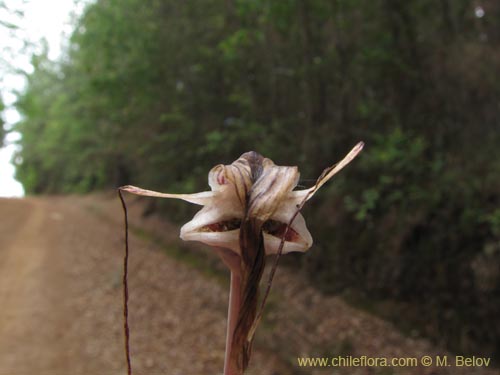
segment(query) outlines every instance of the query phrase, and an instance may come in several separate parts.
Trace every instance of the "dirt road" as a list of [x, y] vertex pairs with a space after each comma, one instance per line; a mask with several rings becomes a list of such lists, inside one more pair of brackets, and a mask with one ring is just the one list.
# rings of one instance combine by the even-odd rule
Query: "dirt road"
[[[108, 221], [96, 214], [88, 204], [76, 198], [29, 198], [21, 200], [0, 199], [0, 375], [71, 375], [75, 374], [98, 375], [125, 374], [125, 363], [123, 351], [121, 275], [123, 251], [121, 219], [118, 200], [109, 200], [109, 208], [118, 212], [117, 221]], [[132, 365], [136, 374], [221, 374], [224, 351], [225, 321], [227, 290], [220, 284], [187, 266], [168, 258], [155, 244], [132, 237], [130, 271], [130, 318]], [[256, 358], [260, 365], [253, 369], [254, 373], [270, 374], [274, 372], [259, 367], [279, 368], [275, 356], [266, 356], [258, 352]]]
[[[109, 280], [111, 274], [118, 271], [118, 265], [105, 253], [111, 250], [113, 240], [103, 243], [96, 237], [105, 233], [87, 217], [56, 199], [29, 199], [21, 200], [0, 200], [0, 210], [2, 219], [0, 238], [0, 299], [2, 307], [0, 311], [0, 375], [115, 373], [123, 367], [120, 355], [121, 344], [119, 326], [120, 314], [118, 290], [114, 290]], [[90, 230], [98, 230], [91, 236], [82, 230], [88, 225]], [[104, 346], [96, 346], [94, 342], [103, 342]], [[103, 297], [100, 302], [97, 296]]]
[[[123, 350], [121, 277], [123, 250], [120, 206], [116, 197], [82, 198], [60, 197], [44, 197], [19, 200], [0, 199], [0, 375], [103, 375], [126, 374]], [[167, 256], [157, 242], [131, 235], [130, 271], [130, 319], [132, 364], [136, 375], [190, 375], [221, 374], [224, 351], [227, 289], [223, 284], [189, 264]], [[263, 325], [259, 328], [255, 351], [248, 374], [332, 374], [331, 370], [312, 368], [304, 369], [297, 366], [296, 357], [302, 355], [316, 356], [346, 354], [395, 357], [442, 353], [425, 341], [405, 338], [389, 324], [350, 307], [335, 297], [324, 298], [285, 270], [280, 270]], [[366, 367], [339, 369], [339, 374], [491, 374], [499, 372], [484, 368], [466, 369], [415, 368], [385, 372]], [[165, 230], [165, 225], [151, 220], [149, 225], [164, 232], [164, 241], [177, 241], [177, 228]], [[131, 206], [132, 223], [141, 223], [140, 207]]]

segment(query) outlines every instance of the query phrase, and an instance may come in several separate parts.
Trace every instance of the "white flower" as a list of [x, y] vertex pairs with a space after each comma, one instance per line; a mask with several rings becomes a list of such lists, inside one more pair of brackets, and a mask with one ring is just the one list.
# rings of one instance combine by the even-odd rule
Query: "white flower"
[[[300, 177], [297, 167], [277, 166], [270, 160], [252, 151], [244, 154], [230, 165], [217, 165], [209, 172], [208, 181], [211, 191], [189, 194], [173, 194], [161, 193], [128, 185], [120, 188], [136, 195], [181, 199], [196, 204], [204, 206], [194, 217], [181, 228], [180, 237], [187, 241], [199, 241], [214, 247], [228, 248], [241, 256], [240, 235], [241, 223], [251, 219], [257, 222], [263, 233], [266, 255], [277, 253], [287, 226], [303, 201], [310, 199], [320, 187], [352, 160], [362, 149], [364, 143], [360, 141], [342, 161], [325, 170], [313, 187], [303, 190], [294, 190]], [[303, 216], [299, 213], [294, 218], [284, 240], [283, 253], [295, 251], [305, 251], [311, 247], [313, 242], [311, 235], [307, 228]]]
[[363, 149], [363, 143], [359, 142], [342, 161], [324, 171], [311, 188], [303, 190], [294, 190], [299, 180], [298, 168], [289, 166], [277, 166], [270, 160], [253, 151], [244, 154], [230, 165], [217, 165], [209, 172], [208, 181], [212, 191], [189, 194], [169, 194], [146, 190], [132, 186], [125, 186], [119, 189], [135, 194], [155, 197], [181, 199], [204, 207], [192, 219], [182, 227], [180, 235], [184, 241], [200, 241], [217, 249], [220, 256], [231, 272], [231, 286], [230, 290], [226, 344], [226, 355], [224, 369], [224, 375], [242, 375], [249, 362], [254, 333], [259, 321], [272, 280], [279, 256], [277, 257], [262, 304], [260, 312], [257, 311], [259, 296], [259, 285], [265, 265], [265, 256], [271, 254], [278, 254], [296, 251], [305, 251], [311, 247], [313, 240], [303, 217], [299, 212], [306, 201], [312, 197], [320, 187], [352, 160]]

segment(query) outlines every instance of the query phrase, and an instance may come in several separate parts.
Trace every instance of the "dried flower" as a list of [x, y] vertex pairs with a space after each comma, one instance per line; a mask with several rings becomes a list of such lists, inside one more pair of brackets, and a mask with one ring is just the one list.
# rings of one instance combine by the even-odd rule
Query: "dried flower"
[[305, 251], [311, 247], [312, 239], [303, 217], [299, 212], [305, 202], [313, 196], [319, 188], [353, 159], [364, 147], [360, 141], [342, 161], [324, 171], [312, 187], [304, 190], [294, 190], [299, 180], [298, 168], [289, 166], [277, 166], [270, 160], [253, 151], [244, 154], [230, 165], [216, 165], [209, 173], [208, 179], [211, 191], [192, 194], [168, 194], [151, 191], [132, 186], [125, 186], [119, 189], [138, 195], [180, 199], [203, 206], [193, 219], [182, 227], [180, 235], [183, 240], [203, 242], [217, 249], [220, 255], [231, 270], [231, 284], [225, 371], [226, 375], [241, 374], [247, 366], [250, 356], [254, 329], [258, 320], [257, 312], [259, 284], [265, 264], [265, 255], [278, 254], [296, 251]]

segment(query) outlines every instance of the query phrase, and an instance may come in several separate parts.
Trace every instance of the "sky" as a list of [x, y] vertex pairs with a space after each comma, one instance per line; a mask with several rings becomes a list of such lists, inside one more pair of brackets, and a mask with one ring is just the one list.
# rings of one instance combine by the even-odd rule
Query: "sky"
[[[16, 24], [19, 28], [13, 31], [0, 25], [0, 45], [2, 49], [2, 57], [11, 66], [29, 73], [32, 69], [30, 62], [31, 52], [35, 51], [40, 48], [42, 38], [46, 39], [49, 49], [49, 59], [56, 60], [60, 57], [68, 37], [73, 29], [72, 22], [74, 16], [80, 14], [88, 0], [52, 0], [48, 1], [36, 0], [2, 0], [0, 4], [5, 4], [6, 8], [12, 11], [8, 12], [0, 7], [0, 21]], [[24, 190], [21, 184], [14, 179], [15, 170], [11, 160], [17, 146], [14, 142], [20, 138], [20, 134], [12, 132], [7, 135], [6, 146], [0, 149], [0, 197], [19, 197], [24, 196]], [[1, 115], [6, 124], [6, 128], [10, 129], [21, 117], [13, 106], [16, 98], [14, 92], [22, 90], [25, 84], [23, 75], [10, 72], [6, 63], [1, 63], [0, 68], [0, 90], [3, 101], [7, 108]], [[29, 51], [23, 48], [23, 39], [33, 43]], [[19, 10], [23, 12], [22, 16], [15, 15], [12, 10]]]

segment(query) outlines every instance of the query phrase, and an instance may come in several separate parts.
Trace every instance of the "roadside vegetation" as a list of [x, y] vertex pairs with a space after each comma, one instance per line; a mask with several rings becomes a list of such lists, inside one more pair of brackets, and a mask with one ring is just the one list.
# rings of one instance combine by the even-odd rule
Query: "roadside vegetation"
[[[338, 293], [408, 327], [408, 331], [430, 337], [454, 351], [500, 357], [500, 160], [498, 156], [500, 89], [500, 6], [495, 0], [319, 1], [246, 0], [186, 2], [170, 0], [99, 0], [88, 6], [76, 25], [65, 55], [60, 61], [49, 61], [46, 51], [34, 56], [26, 90], [19, 94], [17, 106], [23, 117], [14, 130], [22, 133], [21, 150], [16, 157], [17, 176], [29, 194], [82, 193], [112, 188], [129, 183], [167, 192], [194, 192], [205, 188], [207, 171], [216, 164], [233, 162], [244, 151], [255, 150], [282, 165], [299, 165], [305, 186], [361, 139], [368, 145], [359, 159], [333, 181], [305, 211], [316, 245], [307, 255], [294, 257], [289, 263], [301, 270], [325, 293]], [[189, 213], [172, 202], [155, 202], [149, 209], [173, 213], [172, 219], [185, 219]]]

